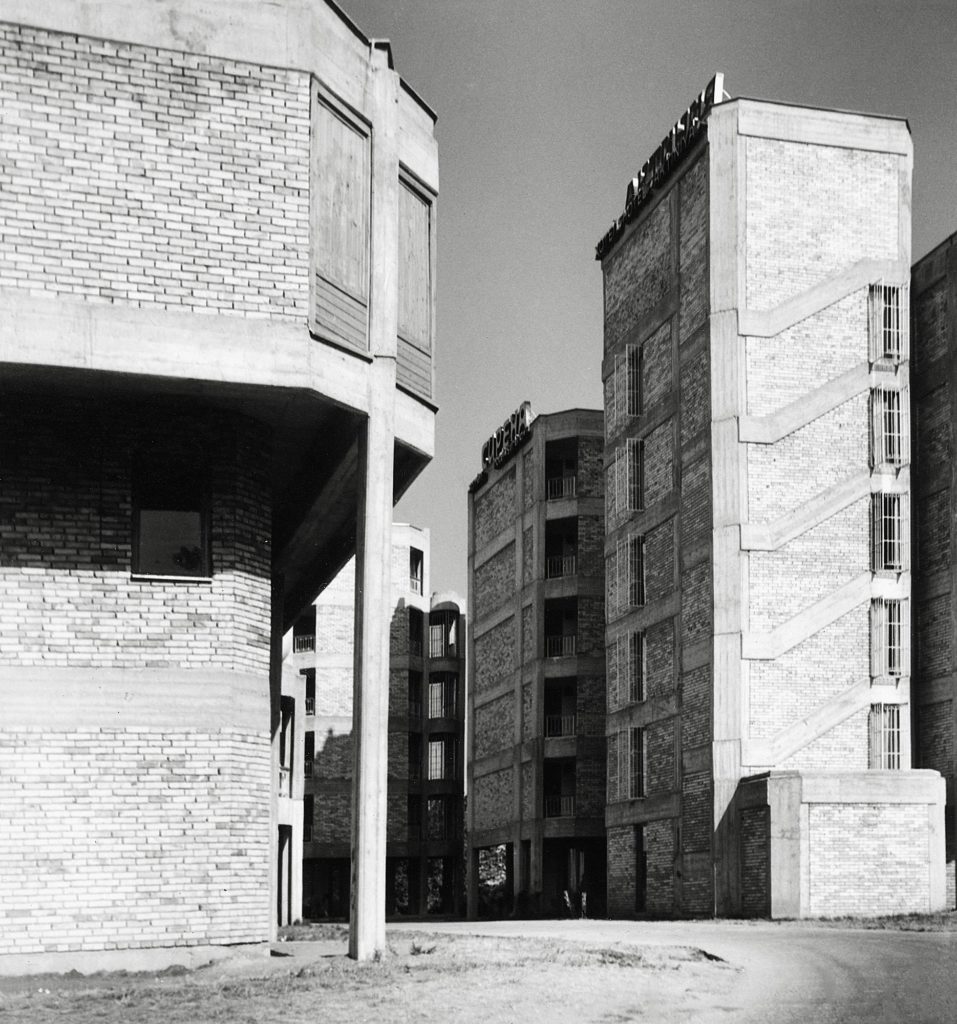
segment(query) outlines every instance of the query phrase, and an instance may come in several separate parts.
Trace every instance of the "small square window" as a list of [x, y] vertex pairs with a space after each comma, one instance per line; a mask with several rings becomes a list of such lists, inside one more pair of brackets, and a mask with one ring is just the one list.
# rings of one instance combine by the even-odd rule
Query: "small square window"
[[201, 468], [188, 464], [185, 455], [182, 461], [169, 458], [137, 458], [132, 477], [133, 537], [132, 571], [140, 575], [205, 578], [211, 575], [209, 548], [209, 517], [205, 478]]

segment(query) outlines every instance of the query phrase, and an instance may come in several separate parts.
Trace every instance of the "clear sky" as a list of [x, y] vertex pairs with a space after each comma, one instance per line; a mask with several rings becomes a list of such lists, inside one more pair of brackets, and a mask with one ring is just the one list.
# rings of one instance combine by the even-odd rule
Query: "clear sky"
[[528, 0], [339, 0], [366, 36], [391, 40], [398, 72], [438, 113], [440, 192], [438, 207], [437, 422], [435, 458], [396, 509], [396, 518], [432, 529], [432, 588], [466, 591], [467, 485], [479, 471], [484, 439], [526, 398], [537, 412], [601, 405], [602, 287], [593, 247], [624, 206], [626, 184], [715, 71], [722, 71], [729, 94], [908, 117], [914, 139], [913, 256], [916, 260], [957, 229], [957, 0]]

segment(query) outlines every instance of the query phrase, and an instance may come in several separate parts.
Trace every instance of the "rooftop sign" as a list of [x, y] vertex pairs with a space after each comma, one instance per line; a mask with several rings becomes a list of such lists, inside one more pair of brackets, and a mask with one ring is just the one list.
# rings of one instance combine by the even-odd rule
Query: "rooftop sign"
[[707, 115], [711, 108], [723, 100], [723, 73], [717, 73], [687, 109], [642, 168], [637, 177], [632, 179], [628, 186], [625, 210], [596, 246], [596, 259], [601, 260], [605, 257], [655, 189], [661, 185], [703, 131]]
[[482, 450], [482, 465], [484, 470], [504, 464], [531, 433], [531, 425], [534, 418], [530, 402], [526, 401], [485, 441]]

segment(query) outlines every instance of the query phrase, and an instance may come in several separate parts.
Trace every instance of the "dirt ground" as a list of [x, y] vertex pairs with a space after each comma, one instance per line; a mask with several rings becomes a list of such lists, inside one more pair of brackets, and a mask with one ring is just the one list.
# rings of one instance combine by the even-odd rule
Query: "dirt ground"
[[43, 976], [0, 980], [0, 1022], [76, 1024], [153, 1024], [198, 1024], [209, 1021], [257, 1024], [333, 1021], [337, 1024], [422, 1022], [486, 1022], [490, 1024], [578, 1024], [589, 1021], [699, 1021], [718, 993], [728, 990], [736, 970], [695, 948], [611, 948], [586, 942], [533, 938], [405, 933], [390, 936], [390, 955], [379, 963], [356, 964], [324, 943], [290, 942], [273, 947], [283, 955], [242, 954], [194, 972], [173, 969], [159, 974]]
[[358, 964], [345, 957], [344, 928], [297, 929], [271, 949], [238, 950], [226, 958], [199, 969], [172, 968], [160, 973], [0, 977], [0, 1023], [62, 1024], [202, 1024], [229, 1020], [230, 1024], [313, 1024], [317, 1022], [390, 1024], [427, 1021], [440, 1024], [620, 1024], [637, 1021], [658, 1024], [785, 1024], [865, 1022], [950, 1024], [957, 1019], [957, 936], [947, 922], [926, 932], [904, 926], [881, 931], [846, 925], [773, 924], [769, 922], [713, 922], [509, 921], [441, 924], [389, 926], [389, 953], [381, 962]]

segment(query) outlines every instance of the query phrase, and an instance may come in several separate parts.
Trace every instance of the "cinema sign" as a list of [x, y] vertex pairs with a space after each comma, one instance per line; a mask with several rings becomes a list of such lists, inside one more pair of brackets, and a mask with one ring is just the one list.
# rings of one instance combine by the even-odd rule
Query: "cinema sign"
[[487, 439], [482, 448], [482, 465], [484, 470], [504, 464], [531, 434], [531, 425], [534, 418], [530, 402], [526, 401]]
[[642, 168], [638, 176], [628, 184], [625, 210], [597, 245], [595, 258], [600, 260], [604, 258], [650, 196], [664, 181], [697, 139], [703, 134], [707, 115], [714, 105], [721, 103], [724, 94], [722, 73], [717, 73], [687, 109]]

